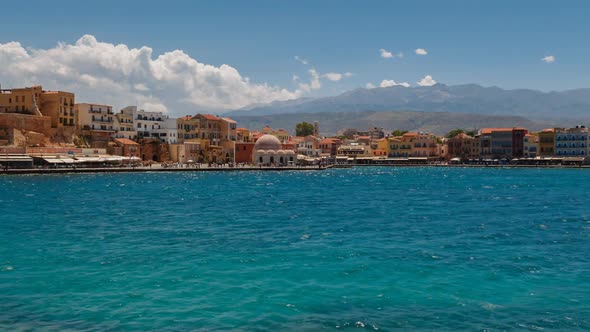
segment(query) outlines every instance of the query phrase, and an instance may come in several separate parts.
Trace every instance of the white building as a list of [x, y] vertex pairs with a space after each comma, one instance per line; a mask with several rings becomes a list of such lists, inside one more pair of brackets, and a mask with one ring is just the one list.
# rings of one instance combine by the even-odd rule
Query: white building
[[113, 134], [116, 130], [114, 123], [115, 123], [115, 117], [112, 110], [112, 106], [107, 105], [84, 103], [75, 104], [75, 113], [77, 116], [77, 127], [84, 130], [99, 131], [110, 132]]
[[301, 141], [297, 143], [296, 150], [297, 148], [297, 153], [303, 155], [313, 157], [317, 157], [321, 154], [321, 150], [319, 147], [319, 143], [320, 139], [312, 135], [309, 135], [304, 137]]
[[157, 138], [166, 143], [176, 143], [178, 140], [178, 135], [177, 122], [175, 118], [171, 118], [161, 112], [151, 112], [140, 109], [138, 110], [136, 106], [129, 106], [120, 111], [125, 115], [130, 115], [133, 122], [133, 126], [135, 130], [135, 135], [137, 139], [146, 138]]
[[571, 156], [584, 157], [588, 156], [590, 151], [589, 146], [589, 130], [584, 126], [577, 126], [573, 128], [557, 130], [555, 134], [555, 154], [558, 156]]

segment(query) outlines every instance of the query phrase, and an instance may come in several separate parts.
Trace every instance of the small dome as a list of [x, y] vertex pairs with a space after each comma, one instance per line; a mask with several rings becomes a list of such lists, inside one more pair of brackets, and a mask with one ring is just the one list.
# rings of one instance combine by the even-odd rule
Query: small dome
[[266, 134], [262, 136], [256, 141], [254, 148], [255, 151], [260, 150], [281, 150], [282, 148], [281, 144], [278, 138], [272, 135]]

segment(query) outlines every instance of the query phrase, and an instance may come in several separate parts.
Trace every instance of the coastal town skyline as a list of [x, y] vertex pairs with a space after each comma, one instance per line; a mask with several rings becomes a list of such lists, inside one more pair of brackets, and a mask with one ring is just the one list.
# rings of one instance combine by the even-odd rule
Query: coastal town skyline
[[[262, 1], [251, 7], [235, 1], [232, 6], [175, 2], [161, 14], [150, 2], [141, 7], [142, 23], [124, 19], [124, 14], [139, 10], [136, 3], [117, 4], [119, 13], [113, 14], [111, 1], [83, 5], [65, 1], [57, 2], [67, 5], [75, 23], [66, 28], [48, 23], [45, 30], [32, 34], [25, 23], [31, 19], [44, 23], [52, 15], [40, 16], [35, 12], [55, 13], [60, 7], [41, 2], [37, 3], [38, 11], [30, 13], [17, 3], [6, 4], [5, 10], [12, 13], [0, 26], [13, 32], [0, 38], [0, 83], [5, 89], [40, 84], [50, 89], [74, 90], [88, 102], [102, 102], [98, 91], [110, 90], [108, 103], [120, 108], [132, 104], [178, 116], [190, 109], [205, 112], [233, 110], [247, 106], [297, 98], [330, 96], [358, 88], [397, 86], [428, 86], [438, 82], [450, 85], [472, 83], [509, 89], [526, 88], [548, 91], [588, 87], [586, 79], [588, 47], [579, 41], [588, 33], [583, 17], [585, 2], [573, 1], [566, 6], [543, 2], [519, 2], [516, 6], [503, 1], [474, 6], [465, 1], [452, 1], [444, 5], [433, 1], [405, 4], [397, 2], [350, 3], [348, 8], [336, 7], [334, 2], [308, 3], [303, 7], [288, 3], [276, 7]], [[279, 27], [274, 33], [264, 28], [273, 22]], [[251, 17], [263, 17], [264, 23], [252, 24]], [[213, 24], [211, 17], [222, 18], [223, 26]], [[424, 5], [437, 9], [430, 11], [420, 10]], [[310, 16], [304, 25], [296, 20]]]

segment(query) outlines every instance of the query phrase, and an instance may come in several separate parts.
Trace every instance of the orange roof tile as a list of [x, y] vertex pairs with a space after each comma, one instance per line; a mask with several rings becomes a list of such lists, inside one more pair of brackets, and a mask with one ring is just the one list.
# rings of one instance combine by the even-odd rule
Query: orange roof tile
[[203, 117], [208, 120], [212, 121], [216, 121], [221, 120], [220, 118], [213, 115], [207, 114], [199, 114]]
[[122, 144], [127, 145], [139, 145], [138, 143], [127, 138], [116, 138], [115, 141]]

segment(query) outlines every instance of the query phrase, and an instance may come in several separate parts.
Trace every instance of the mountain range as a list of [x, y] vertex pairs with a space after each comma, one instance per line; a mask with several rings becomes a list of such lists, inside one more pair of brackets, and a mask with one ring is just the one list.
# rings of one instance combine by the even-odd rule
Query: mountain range
[[412, 111], [465, 113], [489, 115], [516, 115], [534, 119], [561, 119], [566, 118], [579, 120], [590, 119], [590, 89], [578, 89], [574, 90], [545, 92], [525, 89], [506, 90], [498, 87], [485, 87], [474, 84], [448, 86], [443, 84], [436, 84], [432, 86], [409, 87], [397, 86], [368, 89], [361, 88], [349, 91], [336, 96], [316, 98], [304, 98], [250, 107], [230, 112], [228, 115], [264, 115], [294, 113], [351, 112], [376, 111]]

